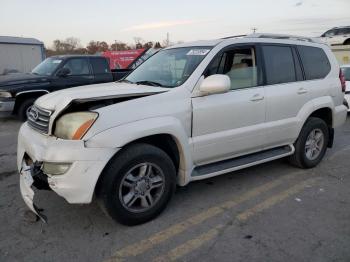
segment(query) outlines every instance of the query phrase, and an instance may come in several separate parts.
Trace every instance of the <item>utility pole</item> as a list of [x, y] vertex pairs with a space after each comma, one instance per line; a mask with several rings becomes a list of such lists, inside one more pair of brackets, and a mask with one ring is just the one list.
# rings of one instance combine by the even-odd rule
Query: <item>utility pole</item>
[[166, 45], [169, 46], [170, 44], [170, 39], [169, 32], [167, 32]]

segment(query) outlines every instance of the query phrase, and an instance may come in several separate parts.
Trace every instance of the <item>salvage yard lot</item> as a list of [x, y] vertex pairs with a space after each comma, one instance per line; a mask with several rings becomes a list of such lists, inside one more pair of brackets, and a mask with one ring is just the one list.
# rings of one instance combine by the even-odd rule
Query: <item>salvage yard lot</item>
[[25, 214], [27, 209], [20, 196], [18, 175], [16, 169], [16, 140], [20, 122], [10, 119], [0, 121], [0, 261], [168, 261], [172, 260], [189, 261], [318, 261], [350, 261], [350, 118], [345, 125], [337, 130], [334, 148], [328, 151], [324, 159], [318, 167], [308, 170], [303, 170], [290, 166], [285, 160], [281, 160], [210, 179], [193, 183], [183, 188], [178, 188], [174, 198], [164, 213], [155, 220], [140, 226], [128, 227], [118, 224], [104, 214], [95, 202], [90, 205], [70, 205], [58, 196], [46, 191], [41, 191], [37, 193], [38, 205], [44, 209], [48, 219], [48, 224], [27, 221]]

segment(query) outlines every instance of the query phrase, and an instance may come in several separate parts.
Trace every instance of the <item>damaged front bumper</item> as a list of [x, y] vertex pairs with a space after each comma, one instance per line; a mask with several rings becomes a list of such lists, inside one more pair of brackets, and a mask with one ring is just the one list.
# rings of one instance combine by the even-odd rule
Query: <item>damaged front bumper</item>
[[47, 218], [42, 212], [43, 210], [37, 207], [34, 203], [34, 191], [32, 187], [35, 186], [40, 189], [49, 189], [49, 187], [45, 185], [45, 180], [39, 176], [44, 176], [39, 168], [38, 170], [39, 165], [35, 164], [27, 165], [25, 159], [22, 163], [22, 167], [20, 173], [20, 190], [24, 201], [31, 211], [35, 213], [43, 222], [47, 222]]
[[[17, 165], [20, 176], [20, 185], [23, 198], [28, 207], [43, 220], [47, 220], [33, 202], [34, 200], [34, 194], [33, 187], [40, 189], [48, 189], [53, 191], [65, 199], [68, 203], [75, 204], [86, 204], [91, 202], [94, 194], [95, 186], [99, 177], [107, 163], [119, 149], [117, 148], [92, 148], [86, 147], [84, 141], [78, 140], [64, 140], [51, 136], [44, 135], [37, 132], [24, 123], [19, 131], [17, 151]], [[60, 175], [44, 174], [42, 167], [42, 163], [70, 163], [70, 167], [65, 173]]]

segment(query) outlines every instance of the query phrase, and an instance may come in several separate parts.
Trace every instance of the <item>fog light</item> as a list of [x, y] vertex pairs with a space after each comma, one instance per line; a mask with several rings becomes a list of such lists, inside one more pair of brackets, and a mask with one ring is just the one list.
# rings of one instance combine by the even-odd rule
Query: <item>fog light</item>
[[44, 162], [42, 168], [43, 173], [50, 175], [61, 175], [67, 172], [71, 165], [70, 163], [54, 163]]

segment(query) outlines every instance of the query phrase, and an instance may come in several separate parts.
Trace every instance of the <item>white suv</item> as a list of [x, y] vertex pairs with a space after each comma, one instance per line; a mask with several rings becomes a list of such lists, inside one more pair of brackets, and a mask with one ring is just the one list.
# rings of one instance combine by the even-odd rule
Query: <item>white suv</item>
[[321, 161], [328, 147], [332, 146], [335, 127], [342, 125], [346, 119], [347, 109], [343, 104], [345, 85], [341, 82], [339, 65], [328, 46], [310, 39], [280, 35], [257, 34], [248, 36], [181, 44], [159, 51], [120, 82], [79, 87], [44, 95], [36, 101], [19, 133], [17, 153], [21, 192], [28, 207], [44, 220], [44, 216], [33, 203], [34, 194], [33, 187], [52, 190], [72, 204], [90, 203], [95, 195], [113, 218], [124, 224], [133, 225], [148, 221], [160, 214], [172, 196], [176, 185], [185, 186], [191, 181], [204, 179], [284, 157], [289, 157], [292, 163], [302, 168], [312, 168]]
[[324, 33], [321, 37], [321, 39], [330, 45], [350, 45], [350, 26], [346, 26], [348, 27], [337, 27], [330, 30]]

